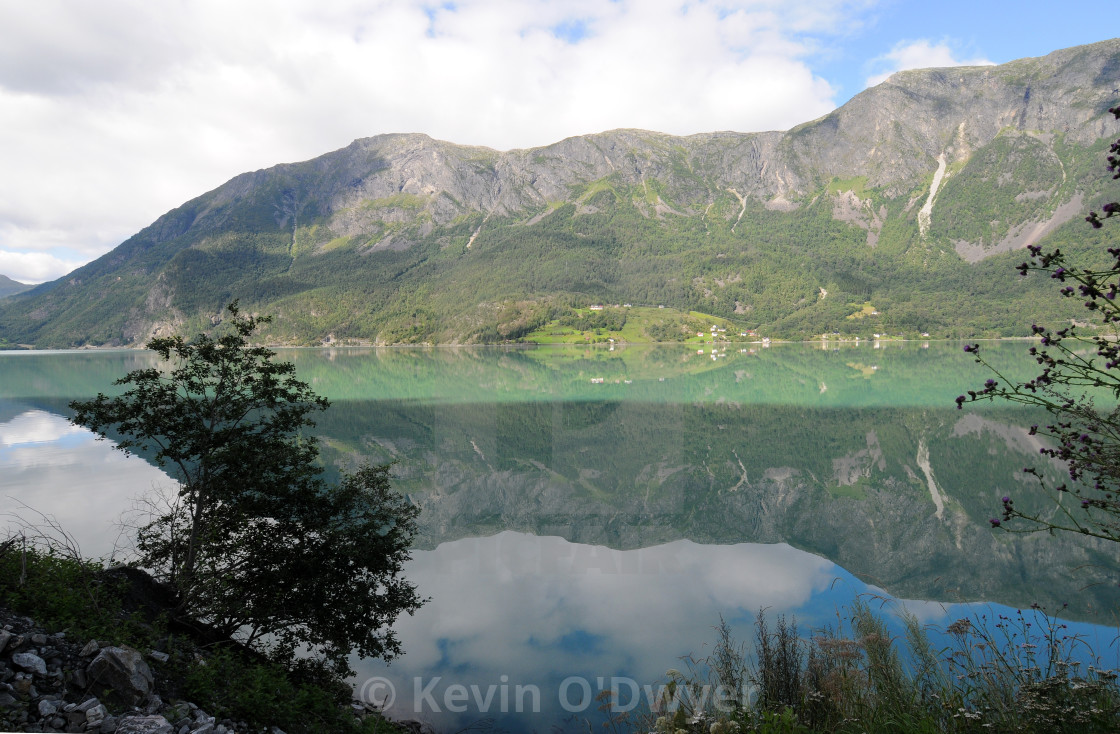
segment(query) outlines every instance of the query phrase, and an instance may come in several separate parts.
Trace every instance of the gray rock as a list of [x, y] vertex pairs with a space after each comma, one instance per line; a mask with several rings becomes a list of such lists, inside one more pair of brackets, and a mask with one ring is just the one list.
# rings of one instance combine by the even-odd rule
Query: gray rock
[[69, 681], [78, 689], [85, 690], [88, 686], [88, 679], [84, 670], [80, 668], [68, 672]]
[[48, 673], [45, 661], [37, 655], [32, 653], [16, 653], [12, 658], [12, 662], [18, 667], [28, 672], [44, 676]]
[[190, 734], [212, 734], [215, 730], [214, 724], [211, 722], [206, 722], [196, 728], [191, 730]]
[[12, 637], [12, 633], [6, 630], [0, 630], [0, 652], [2, 652], [5, 648]]
[[55, 729], [61, 729], [66, 726], [67, 721], [65, 717], [58, 715], [52, 717], [49, 721], [50, 726]]
[[0, 693], [0, 708], [7, 708], [15, 705], [17, 699], [8, 693]]
[[99, 705], [100, 701], [95, 697], [91, 697], [76, 706], [74, 710], [84, 713]]
[[18, 678], [11, 684], [13, 691], [22, 696], [26, 696], [34, 698], [38, 695], [37, 691], [34, 686], [31, 678], [26, 677], [24, 678]]
[[156, 650], [151, 650], [149, 654], [151, 657], [159, 662], [164, 663], [168, 662], [169, 656], [167, 653]]
[[113, 734], [118, 729], [118, 718], [109, 715], [101, 724], [99, 728], [99, 734]]
[[104, 705], [100, 703], [86, 711], [87, 726], [91, 728], [96, 725], [99, 726], [104, 719], [108, 716], [108, 711]]
[[87, 657], [96, 653], [100, 648], [99, 643], [95, 640], [90, 639], [84, 646], [80, 653], [81, 657]]
[[104, 647], [86, 669], [93, 689], [111, 691], [111, 698], [128, 706], [135, 706], [146, 700], [151, 693], [154, 680], [151, 671], [138, 651], [129, 648], [117, 647]]
[[47, 644], [47, 636], [43, 634], [38, 633], [31, 635], [31, 640], [34, 645], [42, 646]]
[[38, 708], [40, 716], [45, 718], [56, 714], [58, 710], [58, 703], [55, 701], [44, 699], [39, 701]]
[[168, 720], [160, 715], [129, 715], [120, 717], [117, 722], [116, 734], [174, 734], [174, 729]]

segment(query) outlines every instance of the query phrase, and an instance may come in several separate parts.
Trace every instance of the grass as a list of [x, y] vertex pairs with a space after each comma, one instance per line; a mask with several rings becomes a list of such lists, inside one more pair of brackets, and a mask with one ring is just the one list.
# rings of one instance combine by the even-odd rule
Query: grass
[[[539, 344], [574, 344], [617, 343], [651, 343], [675, 340], [665, 339], [664, 330], [671, 329], [678, 342], [688, 344], [705, 344], [714, 341], [709, 328], [713, 325], [727, 330], [719, 333], [719, 341], [745, 341], [739, 334], [747, 331], [747, 327], [728, 319], [696, 311], [683, 312], [669, 307], [660, 308], [647, 306], [624, 307], [605, 306], [602, 313], [608, 314], [624, 312], [625, 321], [620, 329], [598, 328], [581, 329], [554, 319], [525, 335], [521, 341]], [[576, 308], [572, 312], [585, 316], [595, 313], [586, 308]], [[697, 331], [704, 336], [697, 336]]]
[[904, 609], [897, 616], [904, 632], [895, 636], [884, 612], [874, 612], [866, 599], [857, 599], [850, 608], [838, 612], [836, 625], [800, 638], [796, 622], [781, 617], [768, 621], [761, 611], [757, 617], [754, 655], [733, 640], [728, 625], [721, 622], [712, 654], [702, 660], [688, 659], [684, 671], [669, 671], [661, 699], [649, 711], [610, 714], [610, 701], [603, 706], [615, 731], [662, 732], [666, 734], [810, 734], [818, 732], [902, 734], [912, 732], [1102, 733], [1120, 730], [1120, 692], [1115, 671], [1085, 664], [1085, 642], [1067, 633], [1060, 619], [1030, 610], [1007, 616], [981, 614], [955, 621], [944, 629], [925, 628]]

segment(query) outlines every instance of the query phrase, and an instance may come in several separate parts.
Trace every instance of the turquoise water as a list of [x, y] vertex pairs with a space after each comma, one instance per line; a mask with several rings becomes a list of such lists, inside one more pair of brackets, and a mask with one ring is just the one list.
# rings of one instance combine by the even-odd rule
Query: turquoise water
[[[492, 717], [508, 729], [542, 729], [598, 716], [595, 695], [612, 684], [626, 693], [658, 680], [686, 654], [705, 655], [721, 615], [744, 642], [753, 638], [750, 622], [759, 610], [795, 615], [804, 630], [836, 621], [837, 609], [863, 593], [890, 598], [938, 626], [970, 613], [1002, 613], [1037, 602], [1079, 621], [1079, 633], [1108, 637], [1118, 600], [1111, 578], [1115, 550], [1066, 537], [1012, 536], [987, 527], [1003, 493], [1042, 507], [1020, 472], [1026, 465], [1059, 474], [1038, 458], [1039, 445], [1024, 429], [1039, 417], [997, 405], [958, 412], [952, 399], [989, 376], [954, 344], [886, 342], [855, 347], [813, 344], [719, 350], [663, 347], [502, 349], [289, 350], [300, 376], [333, 401], [316, 428], [329, 476], [363, 461], [395, 461], [395, 486], [422, 506], [420, 539], [407, 573], [432, 601], [397, 626], [407, 654], [391, 665], [357, 660], [357, 688], [381, 702], [390, 684], [396, 693], [392, 713], [455, 727]], [[85, 553], [104, 557], [126, 538], [113, 523], [150, 493], [175, 486], [161, 471], [68, 423], [68, 400], [92, 397], [128, 370], [153, 364], [148, 352], [0, 353], [0, 497], [27, 522], [49, 514], [78, 539]], [[988, 358], [1011, 373], [1029, 377], [1024, 343], [987, 345]]]

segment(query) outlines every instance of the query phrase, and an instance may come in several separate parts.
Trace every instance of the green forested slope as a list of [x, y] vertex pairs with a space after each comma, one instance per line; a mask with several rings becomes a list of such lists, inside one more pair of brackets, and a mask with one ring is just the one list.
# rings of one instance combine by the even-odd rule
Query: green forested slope
[[371, 343], [514, 341], [591, 303], [653, 305], [717, 315], [768, 336], [796, 338], [828, 332], [963, 336], [1027, 334], [1026, 313], [1046, 322], [1071, 318], [1076, 310], [1052, 298], [1050, 283], [1014, 275], [1022, 247], [1038, 241], [1089, 257], [1116, 239], [1115, 227], [1093, 232], [1080, 220], [1108, 192], [1102, 154], [1115, 131], [1108, 123], [1120, 61], [1120, 41], [1109, 41], [999, 66], [902, 72], [818, 120], [784, 133], [718, 133], [681, 137], [628, 129], [568, 139], [545, 148], [504, 152], [448, 144], [418, 135], [388, 135], [365, 139], [315, 160], [244, 174], [166, 214], [108, 254], [61, 279], [0, 302], [0, 341], [56, 347], [140, 344], [152, 335], [207, 328], [231, 299], [276, 317], [266, 337], [278, 343], [366, 342]]

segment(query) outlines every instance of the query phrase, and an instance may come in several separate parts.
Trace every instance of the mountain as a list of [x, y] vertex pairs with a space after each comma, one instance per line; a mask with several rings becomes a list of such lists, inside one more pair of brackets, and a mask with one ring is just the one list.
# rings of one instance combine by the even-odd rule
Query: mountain
[[29, 290], [35, 286], [26, 284], [13, 280], [0, 273], [0, 299]]
[[0, 305], [0, 340], [54, 347], [139, 344], [154, 335], [208, 328], [231, 298], [275, 318], [267, 338], [278, 343], [364, 342], [371, 343], [468, 342], [516, 339], [581, 305], [628, 302], [715, 314], [780, 337], [837, 332], [928, 332], [936, 336], [1027, 333], [1024, 312], [1043, 320], [1070, 317], [1042, 279], [1018, 279], [1011, 268], [1027, 244], [1044, 240], [1075, 252], [1118, 241], [1114, 226], [1094, 233], [1080, 219], [1107, 189], [1102, 156], [1117, 129], [1107, 109], [1120, 98], [1120, 39], [995, 66], [902, 71], [819, 119], [783, 132], [720, 132], [678, 137], [636, 129], [567, 138], [544, 148], [506, 151], [456, 145], [415, 134], [379, 135], [305, 162], [245, 173], [169, 212], [100, 259]]

